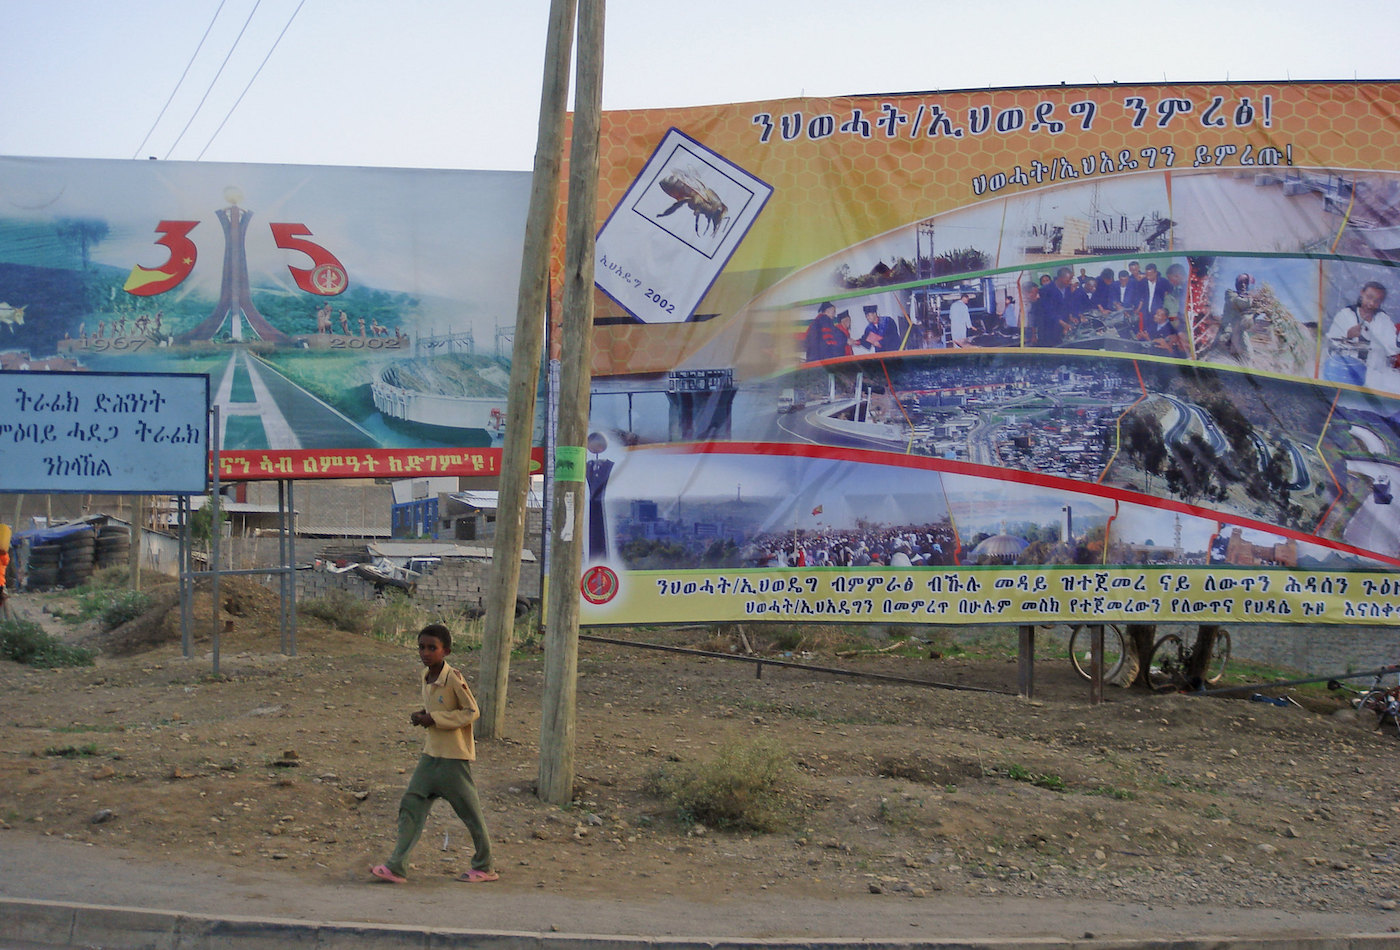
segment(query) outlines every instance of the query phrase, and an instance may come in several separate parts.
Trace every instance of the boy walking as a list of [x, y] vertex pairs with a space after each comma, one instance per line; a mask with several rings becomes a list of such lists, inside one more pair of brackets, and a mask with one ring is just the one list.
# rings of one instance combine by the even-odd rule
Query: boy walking
[[457, 880], [473, 883], [498, 880], [498, 875], [492, 869], [490, 846], [470, 768], [475, 752], [472, 723], [479, 718], [478, 706], [461, 673], [445, 662], [451, 651], [451, 632], [442, 624], [429, 624], [418, 635], [418, 655], [426, 668], [422, 675], [423, 708], [410, 715], [411, 724], [427, 729], [424, 750], [400, 803], [396, 849], [385, 863], [370, 867], [370, 873], [380, 880], [405, 884], [406, 859], [421, 834], [434, 799], [445, 798], [470, 832], [475, 850], [470, 869], [457, 876]]

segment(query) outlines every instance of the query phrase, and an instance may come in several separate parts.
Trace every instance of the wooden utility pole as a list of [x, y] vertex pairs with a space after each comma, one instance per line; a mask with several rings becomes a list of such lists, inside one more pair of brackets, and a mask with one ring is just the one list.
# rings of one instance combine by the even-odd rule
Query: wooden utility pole
[[509, 667], [530, 481], [530, 459], [540, 367], [553, 232], [552, 227], [557, 204], [576, 0], [551, 0], [532, 187], [518, 293], [517, 316], [511, 355], [511, 370], [498, 497], [497, 526], [487, 598], [478, 694], [481, 712], [476, 734], [484, 738], [499, 737], [504, 729]]
[[575, 109], [571, 144], [562, 317], [563, 325], [558, 431], [553, 498], [554, 519], [548, 589], [538, 794], [544, 801], [561, 805], [571, 802], [574, 771], [579, 582], [586, 521], [585, 442], [589, 416], [594, 295], [595, 232], [605, 9], [604, 0], [580, 0], [575, 85]]
[[132, 514], [130, 532], [130, 544], [128, 554], [129, 583], [133, 590], [141, 590], [141, 552], [144, 533], [144, 508], [142, 496], [134, 494], [131, 498], [131, 508]]

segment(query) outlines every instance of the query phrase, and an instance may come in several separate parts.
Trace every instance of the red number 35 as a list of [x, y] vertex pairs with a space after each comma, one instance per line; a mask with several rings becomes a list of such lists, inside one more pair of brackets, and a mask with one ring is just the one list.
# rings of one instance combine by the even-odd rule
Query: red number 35
[[[129, 294], [145, 297], [158, 295], [174, 288], [187, 278], [194, 268], [198, 254], [197, 247], [188, 235], [200, 222], [162, 220], [155, 230], [164, 237], [154, 243], [168, 248], [169, 254], [164, 263], [152, 269], [138, 265], [133, 268], [123, 287]], [[302, 253], [309, 259], [312, 266], [308, 268], [287, 266], [297, 286], [306, 292], [321, 296], [334, 296], [343, 293], [349, 286], [347, 272], [335, 255], [317, 243], [303, 239], [313, 233], [303, 225], [298, 223], [269, 223], [277, 247]]]

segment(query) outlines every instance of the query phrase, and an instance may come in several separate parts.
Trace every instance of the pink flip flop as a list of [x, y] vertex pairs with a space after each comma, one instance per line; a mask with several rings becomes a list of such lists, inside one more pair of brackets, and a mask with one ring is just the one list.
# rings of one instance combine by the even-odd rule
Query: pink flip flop
[[499, 875], [495, 872], [475, 869], [470, 869], [456, 877], [456, 881], [471, 883], [481, 883], [495, 881], [499, 879]]
[[381, 880], [392, 883], [399, 884], [407, 883], [407, 879], [392, 872], [386, 865], [381, 864], [370, 867], [369, 871], [375, 877]]

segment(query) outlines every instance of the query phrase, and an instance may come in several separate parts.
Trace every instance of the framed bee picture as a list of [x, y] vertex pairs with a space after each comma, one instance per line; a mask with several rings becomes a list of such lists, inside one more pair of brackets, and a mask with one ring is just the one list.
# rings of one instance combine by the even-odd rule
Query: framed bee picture
[[677, 129], [670, 128], [598, 233], [595, 284], [638, 320], [647, 323], [677, 323], [689, 320], [759, 215], [774, 190], [769, 185]]

